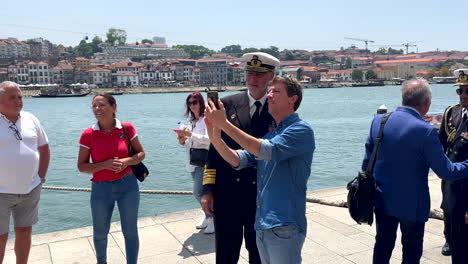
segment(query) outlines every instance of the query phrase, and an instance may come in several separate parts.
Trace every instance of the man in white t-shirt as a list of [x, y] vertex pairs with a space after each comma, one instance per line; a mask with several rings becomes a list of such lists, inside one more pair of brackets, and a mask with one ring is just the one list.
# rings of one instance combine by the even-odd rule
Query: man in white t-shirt
[[27, 264], [31, 245], [32, 225], [38, 221], [38, 206], [42, 184], [44, 183], [50, 159], [50, 153], [48, 139], [37, 118], [29, 112], [21, 111], [23, 106], [21, 91], [17, 83], [8, 81], [0, 83], [0, 264], [3, 260], [9, 231], [10, 219], [13, 215], [15, 235], [15, 251], [17, 264]]

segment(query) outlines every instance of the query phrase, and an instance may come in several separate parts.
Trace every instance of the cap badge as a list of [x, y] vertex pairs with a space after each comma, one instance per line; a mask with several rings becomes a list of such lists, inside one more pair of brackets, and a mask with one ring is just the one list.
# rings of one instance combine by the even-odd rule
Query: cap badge
[[261, 67], [262, 63], [262, 61], [258, 59], [258, 56], [256, 55], [254, 55], [250, 63], [252, 65], [250, 66]]
[[468, 80], [468, 75], [466, 75], [462, 70], [461, 72], [460, 70], [459, 75], [458, 81], [463, 82], [467, 82]]
[[232, 120], [236, 118], [236, 114], [233, 114], [230, 116], [231, 120]]

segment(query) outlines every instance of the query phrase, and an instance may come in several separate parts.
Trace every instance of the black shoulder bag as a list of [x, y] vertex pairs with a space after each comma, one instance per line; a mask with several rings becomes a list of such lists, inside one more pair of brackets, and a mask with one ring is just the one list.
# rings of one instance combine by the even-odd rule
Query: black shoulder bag
[[[139, 163], [131, 166], [132, 168], [133, 173], [137, 179], [142, 183], [149, 174], [149, 172], [146, 166], [141, 162]], [[130, 140], [127, 129], [126, 125], [122, 121], [122, 126], [124, 131], [125, 137], [127, 140], [128, 149], [129, 157], [133, 156], [135, 153]]]
[[373, 171], [377, 154], [383, 135], [383, 129], [388, 119], [392, 112], [385, 114], [381, 121], [377, 138], [374, 143], [374, 147], [366, 171], [360, 171], [357, 176], [347, 184], [348, 193], [347, 200], [347, 204], [350, 215], [358, 224], [364, 223], [372, 225], [374, 219], [373, 217], [375, 202], [375, 193], [376, 189], [375, 180], [373, 176]]
[[[204, 167], [207, 161], [208, 157], [208, 151], [207, 149], [199, 148], [193, 148], [193, 140], [192, 142], [192, 146], [190, 149], [189, 158], [190, 156], [190, 164], [194, 166], [203, 167]], [[194, 125], [192, 125], [192, 132], [194, 128]]]

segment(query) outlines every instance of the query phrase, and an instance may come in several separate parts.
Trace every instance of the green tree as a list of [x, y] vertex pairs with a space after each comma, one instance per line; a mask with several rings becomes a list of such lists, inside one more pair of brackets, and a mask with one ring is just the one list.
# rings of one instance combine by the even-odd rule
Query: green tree
[[79, 45], [74, 48], [74, 50], [78, 56], [89, 58], [94, 54], [93, 52], [93, 48], [91, 44], [86, 42], [85, 40], [82, 40]]
[[362, 71], [358, 69], [354, 69], [352, 72], [351, 76], [353, 81], [361, 82], [363, 79], [363, 73]]
[[442, 70], [442, 68], [447, 68], [447, 69], [454, 65], [455, 63], [456, 65], [456, 61], [454, 59], [450, 59], [445, 61], [439, 62], [436, 66], [436, 68]]
[[394, 49], [390, 47], [391, 48], [388, 48], [387, 54], [392, 55], [400, 55], [404, 53], [403, 49], [398, 49], [400, 50]]
[[154, 44], [154, 42], [152, 40], [148, 39], [144, 39], [140, 42], [144, 44], [146, 43], [149, 44]]
[[279, 57], [279, 52], [280, 54], [278, 47], [272, 46], [268, 47], [270, 48], [261, 48], [260, 51], [263, 52], [267, 53], [277, 58]]
[[100, 46], [98, 45], [102, 43], [102, 39], [100, 37], [96, 36], [92, 39], [92, 42], [90, 44], [92, 45], [93, 51], [94, 53], [98, 52], [102, 52], [102, 48], [98, 47]]
[[289, 51], [287, 51], [284, 56], [284, 60], [296, 60], [297, 58], [293, 52]]
[[221, 48], [221, 52], [224, 53], [229, 54], [237, 56], [241, 55], [243, 51], [240, 45], [232, 45]]
[[126, 42], [127, 35], [125, 30], [121, 29], [114, 28], [110, 28], [106, 34], [107, 38], [106, 42], [113, 46], [118, 45], [124, 45]]
[[259, 49], [251, 47], [252, 48], [246, 48], [242, 50], [242, 52], [243, 54], [248, 53], [261, 51]]
[[373, 79], [377, 79], [377, 74], [372, 70], [368, 70], [366, 73], [366, 79], [370, 80]]
[[207, 48], [203, 46], [199, 45], [176, 45], [172, 47], [182, 49], [189, 54], [191, 59], [199, 59], [207, 55], [208, 56], [214, 53], [214, 51]]

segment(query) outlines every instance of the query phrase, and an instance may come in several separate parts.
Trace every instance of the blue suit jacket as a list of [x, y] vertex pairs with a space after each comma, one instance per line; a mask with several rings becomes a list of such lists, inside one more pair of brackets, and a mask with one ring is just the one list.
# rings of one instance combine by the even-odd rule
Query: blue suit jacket
[[[447, 180], [453, 180], [468, 177], [468, 162], [452, 163], [446, 156], [438, 137], [437, 129], [423, 120], [415, 109], [403, 106], [397, 108], [388, 120], [384, 128], [383, 137], [377, 156], [374, 171], [377, 187], [376, 208], [385, 214], [405, 220], [423, 222], [427, 221], [430, 213], [430, 200], [428, 182], [429, 167], [440, 177]], [[366, 152], [361, 169], [366, 169], [371, 155], [383, 115], [374, 117], [366, 144]]]

